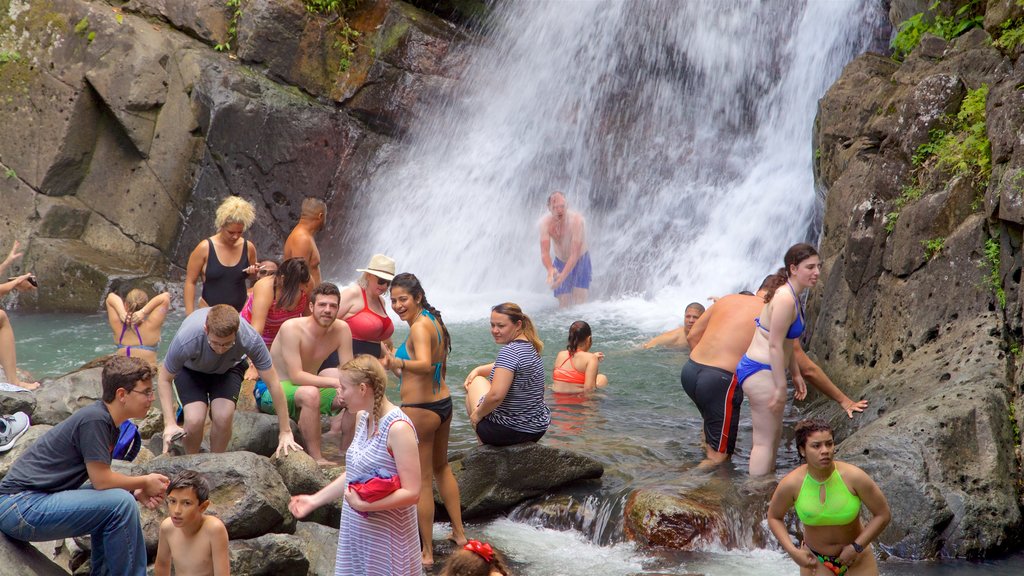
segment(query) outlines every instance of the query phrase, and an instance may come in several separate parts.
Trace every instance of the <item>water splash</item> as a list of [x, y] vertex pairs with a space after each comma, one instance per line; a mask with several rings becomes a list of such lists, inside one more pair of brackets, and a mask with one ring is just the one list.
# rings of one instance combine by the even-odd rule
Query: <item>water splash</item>
[[786, 246], [815, 236], [816, 200], [812, 172], [811, 130], [818, 100], [848, 61], [871, 46], [887, 23], [879, 1], [833, 0], [826, 2], [724, 0], [717, 2], [654, 0], [646, 2], [498, 2], [490, 35], [470, 50], [468, 65], [454, 94], [427, 111], [395, 155], [359, 193], [354, 203], [361, 211], [329, 244], [346, 246], [351, 261], [335, 263], [333, 270], [351, 270], [374, 251], [394, 255], [401, 269], [415, 271], [433, 293], [444, 292], [479, 319], [491, 303], [512, 299], [549, 306], [554, 302], [544, 285], [536, 225], [551, 190], [565, 190], [571, 205], [585, 214], [594, 264], [594, 296], [612, 300], [638, 293], [648, 304], [641, 316], [657, 316], [661, 303], [725, 293], [750, 286], [779, 264]]

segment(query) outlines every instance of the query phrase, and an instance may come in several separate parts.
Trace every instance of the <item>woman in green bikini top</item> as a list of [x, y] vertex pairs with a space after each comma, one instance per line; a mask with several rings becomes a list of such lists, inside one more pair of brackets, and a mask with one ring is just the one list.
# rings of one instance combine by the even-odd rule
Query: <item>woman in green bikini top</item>
[[[835, 446], [831, 426], [822, 419], [801, 420], [795, 427], [795, 444], [806, 463], [793, 470], [781, 480], [773, 495], [768, 511], [768, 524], [780, 544], [800, 567], [802, 576], [878, 576], [879, 570], [870, 544], [888, 525], [891, 515], [886, 499], [877, 485], [863, 470], [851, 464], [834, 460]], [[791, 540], [784, 519], [790, 508], [794, 508], [804, 527], [804, 540], [799, 547]], [[862, 504], [868, 508], [872, 518], [864, 525], [859, 518]]]

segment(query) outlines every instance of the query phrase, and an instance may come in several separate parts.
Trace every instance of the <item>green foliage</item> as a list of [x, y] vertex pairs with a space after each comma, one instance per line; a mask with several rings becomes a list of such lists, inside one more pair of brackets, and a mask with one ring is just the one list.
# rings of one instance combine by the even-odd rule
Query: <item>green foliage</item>
[[227, 7], [232, 10], [231, 18], [228, 24], [227, 33], [227, 37], [224, 43], [219, 43], [214, 46], [214, 50], [221, 52], [226, 51], [231, 51], [232, 45], [237, 39], [237, 31], [238, 21], [242, 13], [241, 8], [241, 0], [227, 0]]
[[355, 55], [356, 39], [360, 36], [359, 32], [351, 28], [346, 21], [343, 29], [339, 32], [335, 44], [341, 54], [339, 62], [339, 71], [344, 74], [351, 67], [352, 61]]
[[922, 190], [919, 186], [905, 185], [901, 190], [900, 196], [896, 198], [894, 210], [886, 214], [886, 221], [885, 228], [886, 232], [891, 234], [894, 230], [901, 211], [906, 205], [919, 199], [922, 195]]
[[12, 168], [7, 168], [5, 172], [5, 175], [6, 179], [10, 179], [18, 177], [16, 171]]
[[987, 273], [985, 278], [985, 282], [994, 292], [1001, 308], [1005, 309], [1006, 305], [1006, 297], [1004, 288], [1002, 286], [1000, 275], [1000, 244], [997, 238], [990, 238], [985, 242], [984, 253], [984, 262], [982, 266], [987, 268]]
[[312, 13], [328, 14], [329, 13], [343, 13], [352, 10], [358, 6], [361, 0], [304, 0], [306, 10]]
[[893, 58], [897, 60], [902, 60], [919, 44], [921, 39], [927, 32], [948, 40], [958, 37], [972, 28], [982, 26], [984, 18], [982, 0], [972, 0], [954, 12], [954, 16], [944, 16], [935, 12], [939, 5], [939, 0], [932, 4], [926, 12], [915, 14], [900, 24], [897, 33], [890, 44], [894, 51]]
[[1014, 403], [1012, 401], [1008, 403], [1008, 416], [1013, 436], [1014, 447], [1020, 448], [1021, 443], [1021, 432], [1017, 420]]
[[923, 240], [922, 245], [924, 246], [925, 256], [926, 260], [931, 260], [939, 254], [944, 247], [945, 239], [944, 237], [937, 237], [929, 240]]
[[19, 52], [16, 51], [0, 50], [0, 65], [8, 63], [16, 63], [21, 60], [21, 56]]
[[984, 84], [977, 89], [968, 91], [956, 116], [946, 118], [945, 123], [949, 129], [934, 129], [930, 132], [931, 140], [918, 148], [911, 160], [915, 166], [920, 166], [934, 156], [938, 167], [956, 176], [970, 177], [979, 188], [987, 187], [991, 172], [991, 146], [987, 134], [985, 105], [988, 93], [988, 85]]
[[90, 23], [87, 17], [83, 17], [74, 27], [74, 32], [79, 35], [84, 35], [89, 28]]
[[1008, 53], [1014, 52], [1016, 48], [1024, 44], [1024, 18], [1007, 20], [1000, 27], [1001, 31], [998, 39], [993, 42], [994, 46]]
[[96, 32], [94, 31], [90, 31], [87, 36], [87, 41], [90, 43], [94, 41], [96, 37]]

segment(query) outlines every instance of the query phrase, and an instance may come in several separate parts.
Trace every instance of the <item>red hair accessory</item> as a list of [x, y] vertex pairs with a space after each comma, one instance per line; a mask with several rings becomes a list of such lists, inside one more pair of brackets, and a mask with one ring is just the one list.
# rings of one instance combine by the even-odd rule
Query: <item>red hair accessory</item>
[[484, 543], [477, 540], [469, 540], [463, 548], [476, 554], [483, 558], [487, 563], [491, 563], [494, 556], [494, 552], [492, 548], [488, 543]]

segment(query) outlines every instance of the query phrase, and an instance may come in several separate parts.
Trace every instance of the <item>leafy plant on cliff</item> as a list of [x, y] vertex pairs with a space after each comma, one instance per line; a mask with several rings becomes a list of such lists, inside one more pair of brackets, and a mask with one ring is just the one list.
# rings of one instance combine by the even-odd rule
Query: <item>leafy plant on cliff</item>
[[237, 40], [237, 31], [238, 21], [241, 15], [241, 0], [227, 0], [227, 7], [232, 10], [231, 18], [228, 24], [227, 33], [227, 37], [224, 43], [220, 43], [214, 46], [215, 51], [230, 51], [232, 48], [232, 43]]
[[978, 89], [968, 91], [956, 116], [947, 118], [945, 122], [949, 129], [932, 129], [930, 141], [920, 146], [913, 156], [912, 162], [919, 166], [934, 156], [938, 168], [948, 171], [951, 175], [969, 177], [980, 189], [987, 186], [991, 173], [991, 146], [987, 134], [985, 106], [989, 87], [983, 83]]
[[897, 60], [902, 60], [918, 45], [925, 34], [929, 33], [948, 40], [958, 37], [972, 28], [982, 26], [984, 18], [984, 6], [981, 0], [972, 0], [958, 9], [952, 16], [945, 16], [937, 13], [940, 1], [934, 2], [927, 11], [916, 14], [901, 23], [891, 45], [894, 51], [892, 57]]
[[21, 56], [19, 52], [16, 51], [0, 50], [0, 65], [8, 63], [15, 63], [21, 60]]
[[342, 28], [337, 31], [334, 46], [340, 53], [339, 60], [339, 71], [343, 73], [347, 72], [352, 63], [357, 45], [356, 41], [360, 35], [359, 31], [354, 30], [344, 18], [344, 14], [353, 10], [358, 7], [362, 0], [303, 0], [307, 11], [311, 13], [322, 14], [337, 14], [342, 22]]
[[[1024, 18], [1016, 18], [1003, 22], [1000, 26], [1000, 33], [998, 39], [993, 42], [994, 46], [1008, 53], [1013, 53], [1017, 47], [1024, 44]], [[1024, 6], [1024, 0], [1017, 0], [1016, 4], [1019, 6]]]
[[985, 242], [984, 253], [984, 262], [982, 266], [987, 268], [986, 283], [994, 292], [1001, 308], [1005, 309], [1006, 305], [1006, 297], [1004, 288], [1002, 286], [1000, 275], [1000, 242], [995, 238], [990, 238]]
[[922, 194], [922, 190], [919, 186], [905, 185], [901, 190], [901, 194], [895, 201], [894, 210], [886, 214], [886, 219], [885, 228], [886, 232], [891, 234], [894, 230], [901, 211], [906, 205], [919, 199]]
[[944, 237], [938, 237], [928, 240], [923, 240], [922, 243], [924, 247], [926, 260], [931, 260], [939, 254], [944, 247], [945, 239]]
[[303, 0], [307, 11], [311, 12], [324, 14], [334, 12], [344, 12], [352, 10], [357, 7], [361, 0]]

